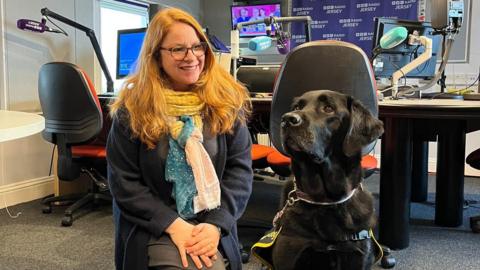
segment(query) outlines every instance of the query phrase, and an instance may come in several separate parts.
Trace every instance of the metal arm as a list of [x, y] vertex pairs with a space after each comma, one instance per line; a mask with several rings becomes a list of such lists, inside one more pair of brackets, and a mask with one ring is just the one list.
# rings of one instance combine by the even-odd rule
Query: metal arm
[[243, 22], [241, 22], [236, 25], [236, 29], [239, 29], [244, 26], [251, 25], [260, 24], [265, 23], [266, 25], [270, 25], [275, 22], [281, 23], [283, 22], [287, 23], [292, 22], [305, 22], [305, 28], [306, 40], [307, 42], [311, 41], [311, 27], [310, 27], [312, 20], [310, 16], [293, 16], [291, 17], [268, 17], [263, 19], [251, 21]]
[[391, 79], [392, 87], [392, 98], [398, 98], [398, 83], [399, 79], [415, 68], [419, 66], [426, 61], [431, 58], [432, 54], [432, 40], [429, 38], [424, 36], [416, 37], [410, 35], [423, 45], [425, 47], [425, 51], [418, 57], [414, 60], [392, 74], [392, 81]]
[[114, 92], [113, 85], [113, 81], [105, 61], [98, 42], [96, 38], [94, 30], [87, 27], [69, 19], [58, 14], [46, 8], [41, 9], [41, 14], [48, 17], [53, 18], [64, 23], [82, 31], [89, 37], [100, 65], [105, 76], [107, 81], [107, 92]]

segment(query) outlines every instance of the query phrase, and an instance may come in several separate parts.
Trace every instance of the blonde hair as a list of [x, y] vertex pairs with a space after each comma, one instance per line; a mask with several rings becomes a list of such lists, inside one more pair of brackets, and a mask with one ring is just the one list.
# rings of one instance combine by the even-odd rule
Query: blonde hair
[[[163, 91], [169, 87], [168, 77], [160, 68], [161, 60], [160, 47], [165, 37], [171, 29], [172, 25], [179, 22], [187, 24], [193, 28], [201, 41], [208, 42], [199, 23], [189, 14], [181, 9], [173, 8], [168, 8], [160, 11], [153, 18], [147, 30], [138, 61], [137, 70], [125, 80], [118, 98], [111, 106], [111, 112], [113, 116], [120, 108], [124, 108], [128, 111], [132, 133], [150, 148], [154, 148], [160, 137], [168, 132], [165, 96]], [[209, 45], [206, 51], [204, 68], [198, 80], [193, 86], [192, 91], [196, 92], [205, 103], [205, 108], [202, 114], [211, 134], [229, 133], [237, 120], [244, 125], [251, 109], [248, 93], [244, 86], [234, 80], [232, 76], [219, 65], [215, 61], [213, 52]]]

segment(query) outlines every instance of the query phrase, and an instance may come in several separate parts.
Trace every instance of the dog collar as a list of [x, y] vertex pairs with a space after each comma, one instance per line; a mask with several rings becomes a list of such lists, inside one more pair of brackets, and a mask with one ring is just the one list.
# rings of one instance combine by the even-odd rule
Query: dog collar
[[346, 241], [350, 240], [354, 241], [358, 241], [367, 239], [371, 238], [371, 230], [362, 230], [362, 231], [346, 236]]
[[348, 195], [341, 199], [337, 201], [331, 202], [321, 202], [315, 201], [306, 193], [302, 191], [295, 188], [294, 190], [297, 198], [293, 198], [294, 202], [299, 200], [310, 204], [316, 205], [320, 205], [325, 206], [341, 204], [347, 201], [352, 198], [355, 193], [357, 189], [356, 188], [351, 191]]

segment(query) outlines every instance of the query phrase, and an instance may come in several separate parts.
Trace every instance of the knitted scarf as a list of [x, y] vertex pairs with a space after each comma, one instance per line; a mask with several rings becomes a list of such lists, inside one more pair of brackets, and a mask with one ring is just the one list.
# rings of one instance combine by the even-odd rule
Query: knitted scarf
[[208, 154], [202, 144], [203, 140], [202, 131], [203, 123], [200, 113], [204, 106], [204, 104], [195, 92], [178, 92], [170, 90], [166, 90], [167, 113], [172, 119], [170, 126], [169, 149], [166, 162], [166, 180], [173, 183], [172, 197], [176, 200], [177, 211], [182, 218], [187, 219], [193, 218], [199, 211], [214, 209], [220, 205], [220, 188], [218, 179], [212, 163]]

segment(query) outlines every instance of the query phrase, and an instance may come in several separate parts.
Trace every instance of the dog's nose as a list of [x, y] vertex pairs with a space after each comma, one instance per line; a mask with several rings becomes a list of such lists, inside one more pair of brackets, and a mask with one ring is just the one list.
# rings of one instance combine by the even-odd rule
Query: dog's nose
[[301, 124], [302, 122], [302, 118], [296, 113], [287, 113], [282, 116], [281, 125], [284, 126], [288, 125], [291, 126], [297, 126]]

